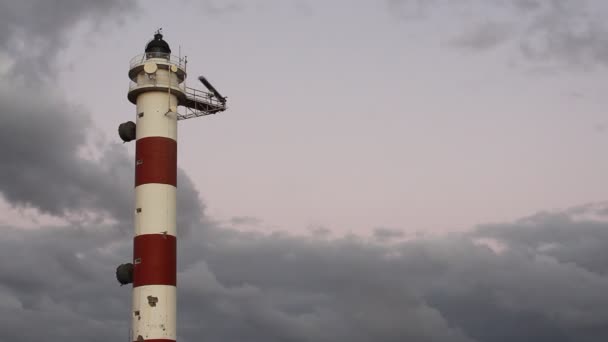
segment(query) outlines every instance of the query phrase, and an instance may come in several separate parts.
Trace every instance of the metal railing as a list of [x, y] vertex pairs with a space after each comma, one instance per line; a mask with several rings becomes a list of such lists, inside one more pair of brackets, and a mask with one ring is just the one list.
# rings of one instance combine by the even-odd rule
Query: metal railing
[[144, 79], [137, 82], [130, 81], [129, 86], [129, 91], [140, 87], [155, 86], [163, 88], [171, 87], [170, 88], [178, 89], [182, 92], [186, 93], [186, 88], [183, 83], [180, 83], [163, 80], [151, 79]]
[[182, 120], [214, 114], [226, 110], [225, 102], [220, 101], [214, 94], [204, 91], [192, 88], [186, 87], [186, 103], [184, 103], [185, 111], [184, 113], [178, 113], [178, 120]]
[[140, 78], [137, 82], [131, 81], [129, 84], [129, 93], [135, 89], [146, 87], [158, 87], [167, 90], [167, 88], [175, 89], [181, 92], [185, 95], [180, 101], [179, 105], [184, 107], [184, 113], [177, 113], [177, 119], [181, 120], [208, 115], [217, 113], [226, 110], [225, 102], [220, 101], [213, 93], [193, 88], [186, 87], [184, 83], [179, 83], [174, 80], [167, 79], [147, 78]]
[[186, 57], [180, 57], [166, 53], [156, 52], [151, 52], [147, 53], [141, 54], [134, 57], [130, 60], [130, 69], [138, 65], [144, 64], [147, 60], [152, 58], [159, 59], [164, 59], [168, 64], [172, 64], [177, 66], [181, 69], [186, 70]]
[[189, 87], [185, 87], [186, 96], [192, 101], [198, 103], [203, 103], [208, 106], [216, 109], [223, 108], [224, 104], [213, 94], [209, 92]]

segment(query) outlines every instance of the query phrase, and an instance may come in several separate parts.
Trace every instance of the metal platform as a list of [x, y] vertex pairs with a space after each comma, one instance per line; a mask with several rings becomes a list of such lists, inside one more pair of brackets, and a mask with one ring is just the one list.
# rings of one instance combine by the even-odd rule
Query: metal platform
[[177, 120], [183, 120], [198, 117], [214, 114], [224, 111], [227, 109], [225, 101], [221, 101], [212, 93], [188, 87], [184, 88], [186, 96], [184, 101], [179, 104], [185, 108], [185, 113], [177, 113]]

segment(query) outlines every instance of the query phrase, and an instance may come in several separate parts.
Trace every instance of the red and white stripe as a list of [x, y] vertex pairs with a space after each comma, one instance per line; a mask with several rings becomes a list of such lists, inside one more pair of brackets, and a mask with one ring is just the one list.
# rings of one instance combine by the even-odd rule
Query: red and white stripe
[[168, 113], [170, 108], [177, 108], [177, 98], [165, 91], [153, 91], [143, 92], [137, 96], [137, 127], [135, 181], [136, 212], [135, 217], [135, 230], [133, 260], [134, 267], [133, 280], [133, 302], [132, 333], [133, 341], [167, 342], [176, 340], [176, 186], [177, 160], [177, 121], [175, 113]]

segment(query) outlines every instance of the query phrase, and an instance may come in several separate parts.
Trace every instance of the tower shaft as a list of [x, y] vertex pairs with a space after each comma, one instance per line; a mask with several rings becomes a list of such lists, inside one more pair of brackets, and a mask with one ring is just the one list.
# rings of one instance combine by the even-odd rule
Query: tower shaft
[[178, 105], [176, 97], [168, 92], [156, 91], [146, 91], [137, 97], [135, 189], [135, 200], [136, 204], [133, 261], [134, 266], [133, 279], [133, 314], [132, 323], [133, 341], [176, 341], [176, 247], [177, 243], [176, 220], [177, 129], [177, 118], [169, 113], [169, 107]]
[[[133, 262], [117, 266], [116, 279], [123, 285], [133, 283], [132, 312], [132, 341], [137, 342], [176, 342], [176, 276], [177, 254], [176, 200], [177, 170], [177, 121], [221, 112], [226, 109], [226, 98], [221, 96], [205, 78], [204, 85], [213, 90], [213, 94], [185, 86], [186, 72], [186, 58], [172, 56], [169, 46], [158, 31], [147, 45], [144, 54], [137, 56], [131, 60], [129, 72], [130, 83], [128, 97], [129, 101], [136, 105], [136, 122], [125, 122], [118, 127], [119, 135], [125, 142], [136, 140], [135, 173], [135, 227], [133, 255]], [[189, 111], [181, 115], [176, 111], [178, 106], [184, 107]]]

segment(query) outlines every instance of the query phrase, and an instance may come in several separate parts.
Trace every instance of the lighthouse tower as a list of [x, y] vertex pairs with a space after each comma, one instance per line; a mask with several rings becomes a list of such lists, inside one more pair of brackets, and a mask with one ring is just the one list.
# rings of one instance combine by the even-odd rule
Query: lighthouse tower
[[[136, 119], [119, 125], [119, 134], [124, 142], [135, 140], [136, 145], [135, 162], [135, 200], [133, 254], [133, 262], [120, 265], [116, 271], [117, 280], [123, 285], [133, 283], [131, 320], [132, 320], [132, 341], [176, 341], [176, 283], [177, 238], [179, 229], [176, 225], [177, 157], [177, 122], [181, 120], [218, 113], [226, 109], [226, 101], [204, 77], [198, 78], [209, 91], [204, 91], [186, 87], [186, 58], [172, 56], [170, 47], [159, 30], [147, 44], [144, 53], [132, 59], [128, 74], [131, 81], [128, 93], [128, 100], [136, 105]], [[182, 111], [178, 114], [178, 105]]]

